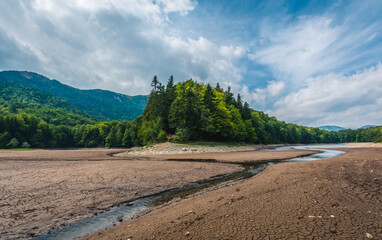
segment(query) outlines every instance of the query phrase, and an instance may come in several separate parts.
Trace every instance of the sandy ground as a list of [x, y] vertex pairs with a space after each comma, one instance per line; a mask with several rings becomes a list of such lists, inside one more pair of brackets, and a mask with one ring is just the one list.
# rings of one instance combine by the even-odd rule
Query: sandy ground
[[285, 144], [263, 145], [255, 145], [233, 146], [216, 146], [194, 145], [184, 144], [165, 142], [167, 143], [162, 143], [147, 147], [139, 148], [133, 148], [130, 150], [120, 154], [120, 156], [154, 156], [172, 154], [185, 154], [206, 153], [210, 153], [239, 152], [244, 152], [253, 151], [261, 149], [281, 146], [285, 146]]
[[346, 143], [347, 147], [356, 148], [363, 148], [367, 147], [367, 148], [371, 147], [373, 148], [378, 147], [382, 147], [382, 143], [377, 143], [367, 142], [364, 142], [360, 143]]
[[[113, 156], [135, 159], [140, 158], [150, 160], [185, 160], [206, 161], [210, 161], [226, 163], [239, 163], [260, 161], [283, 160], [296, 157], [310, 155], [314, 153], [318, 153], [318, 151], [314, 151], [290, 149], [281, 150], [275, 149], [261, 148], [263, 145], [253, 145], [233, 147], [221, 146], [210, 147], [206, 146], [192, 146], [184, 144], [164, 143], [156, 145], [147, 148], [119, 153]], [[267, 147], [282, 146], [280, 145], [267, 145]]]
[[349, 148], [343, 150], [349, 153], [334, 158], [316, 161], [278, 164], [270, 166], [263, 172], [241, 183], [169, 204], [140, 217], [84, 238], [88, 239], [382, 239], [382, 148]]
[[320, 151], [294, 150], [290, 149], [292, 150], [264, 151], [259, 150], [251, 152], [230, 152], [222, 153], [224, 152], [210, 153], [205, 153], [183, 154], [165, 154], [152, 157], [152, 159], [163, 160], [185, 160], [208, 161], [213, 161], [225, 163], [242, 163], [249, 162], [264, 161], [283, 160], [292, 158], [297, 157], [311, 155]]
[[[161, 155], [160, 159], [152, 155], [148, 157], [121, 156], [117, 157], [110, 156], [114, 153], [125, 151], [127, 149], [83, 149], [81, 150], [45, 150], [23, 151], [0, 151], [0, 239], [21, 239], [55, 230], [79, 220], [90, 217], [97, 213], [103, 212], [120, 203], [166, 190], [180, 187], [217, 176], [231, 173], [241, 169], [239, 165], [216, 163], [160, 161], [170, 156], [185, 157], [180, 155]], [[305, 155], [311, 152], [297, 151], [256, 151], [252, 153], [206, 153], [201, 156], [196, 155], [197, 159], [201, 158], [221, 160], [233, 160], [238, 161], [280, 159]], [[150, 159], [150, 161], [133, 159]], [[188, 157], [195, 156], [188, 153]]]
[[[104, 211], [116, 204], [169, 189], [181, 187], [191, 183], [240, 170], [239, 165], [209, 163], [187, 162], [144, 161], [122, 160], [101, 160], [113, 158], [105, 155], [116, 150], [100, 150], [48, 150], [43, 150], [23, 152], [0, 151], [0, 239], [11, 239], [24, 238], [56, 229], [82, 219], [87, 218]], [[17, 160], [4, 160], [8, 158]], [[97, 161], [85, 161], [84, 159], [91, 160]]]

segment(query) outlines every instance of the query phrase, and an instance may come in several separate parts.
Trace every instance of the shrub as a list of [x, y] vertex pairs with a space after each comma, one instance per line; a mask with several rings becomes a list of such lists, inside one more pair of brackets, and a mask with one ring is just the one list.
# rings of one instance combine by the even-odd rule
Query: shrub
[[382, 141], [382, 135], [380, 136], [377, 138], [376, 138], [374, 142], [377, 143], [381, 143]]
[[22, 142], [21, 148], [30, 148], [30, 144], [28, 142], [24, 142], [23, 144]]
[[7, 143], [7, 147], [11, 148], [15, 148], [19, 145], [19, 141], [15, 138], [12, 138], [8, 144]]
[[165, 131], [161, 129], [159, 132], [158, 136], [157, 137], [157, 141], [160, 142], [165, 142], [167, 139], [167, 135]]
[[191, 130], [187, 128], [184, 128], [178, 127], [176, 131], [176, 136], [174, 138], [174, 142], [186, 142], [190, 139], [191, 135]]

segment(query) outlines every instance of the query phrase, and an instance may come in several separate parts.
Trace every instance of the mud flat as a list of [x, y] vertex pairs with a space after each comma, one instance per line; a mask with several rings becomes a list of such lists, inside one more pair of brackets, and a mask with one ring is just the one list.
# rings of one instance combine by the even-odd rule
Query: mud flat
[[345, 148], [346, 154], [333, 158], [316, 161], [278, 164], [270, 166], [263, 172], [241, 183], [225, 188], [212, 191], [160, 207], [138, 218], [86, 237], [84, 239], [258, 239], [382, 239], [382, 148]]
[[122, 151], [118, 149], [94, 149], [92, 150], [46, 150], [24, 151], [0, 151], [0, 239], [24, 239], [55, 230], [80, 220], [108, 210], [113, 206], [118, 204], [173, 188], [178, 188], [216, 176], [232, 173], [241, 169], [239, 165], [192, 162], [142, 161], [130, 160], [108, 156], [113, 153]]

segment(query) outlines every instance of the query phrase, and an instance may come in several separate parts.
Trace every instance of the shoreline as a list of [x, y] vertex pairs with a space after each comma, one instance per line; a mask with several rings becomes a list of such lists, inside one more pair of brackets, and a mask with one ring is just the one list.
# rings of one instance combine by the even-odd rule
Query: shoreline
[[275, 238], [302, 238], [336, 239], [340, 238], [355, 239], [364, 239], [366, 235], [379, 239], [382, 235], [381, 229], [382, 215], [382, 207], [379, 203], [382, 199], [378, 179], [382, 179], [381, 171], [376, 170], [382, 168], [382, 148], [341, 148], [346, 154], [333, 158], [317, 161], [279, 164], [270, 166], [260, 174], [232, 186], [216, 189], [198, 194], [152, 209], [140, 217], [85, 237], [86, 240], [95, 239], [182, 239], [187, 237], [191, 239], [236, 238], [248, 238], [262, 239], [266, 237]]
[[[21, 239], [26, 237], [36, 236], [62, 227], [93, 215], [104, 212], [111, 208], [146, 196], [176, 188], [181, 188], [200, 181], [206, 181], [217, 176], [228, 175], [241, 170], [241, 166], [225, 163], [191, 162], [130, 160], [119, 157], [115, 158], [107, 155], [114, 153], [116, 149], [102, 149], [98, 150], [37, 150], [25, 152], [19, 151], [8, 151], [4, 154], [0, 153], [0, 171], [8, 173], [1, 178], [0, 182], [3, 199], [0, 199], [0, 208], [3, 212], [0, 231], [1, 235], [11, 239]], [[134, 172], [135, 177], [128, 175], [130, 170]], [[12, 186], [11, 182], [18, 182], [18, 186]], [[281, 156], [283, 152], [273, 151]], [[265, 152], [254, 151], [260, 155]], [[161, 185], [162, 190], [158, 189], [157, 184]], [[296, 157], [302, 152], [295, 152]], [[138, 169], [145, 169], [145, 173]], [[52, 170], [57, 173], [52, 175]], [[24, 183], [27, 179], [29, 184]], [[116, 174], [118, 180], [114, 179]], [[53, 183], [47, 185], [43, 183]], [[34, 195], [29, 195], [32, 191]]]

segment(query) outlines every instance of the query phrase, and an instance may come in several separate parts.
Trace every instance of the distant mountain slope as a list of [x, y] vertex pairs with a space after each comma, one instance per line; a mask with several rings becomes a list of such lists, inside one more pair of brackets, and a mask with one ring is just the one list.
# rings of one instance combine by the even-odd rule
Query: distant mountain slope
[[31, 72], [9, 71], [0, 72], [0, 82], [6, 82], [11, 85], [15, 86], [28, 87], [37, 90], [42, 91], [61, 98], [65, 100], [79, 109], [99, 118], [105, 120], [132, 120], [143, 113], [144, 108], [146, 104], [146, 96], [129, 96], [109, 91], [96, 89], [92, 90], [80, 90], [61, 83], [56, 80], [51, 80], [41, 75]]
[[338, 126], [331, 125], [327, 125], [325, 126], [321, 126], [317, 128], [329, 131], [336, 131], [345, 130], [345, 128]]
[[29, 87], [15, 86], [3, 81], [0, 81], [0, 114], [4, 116], [8, 116], [16, 114], [21, 114], [25, 113], [31, 115], [35, 115], [48, 123], [56, 125], [70, 125], [72, 126], [82, 124], [95, 123], [90, 114], [83, 111], [72, 105], [62, 98], [54, 96], [48, 93], [34, 89]]
[[376, 127], [376, 125], [365, 125], [359, 128], [361, 129], [365, 129], [371, 127]]

